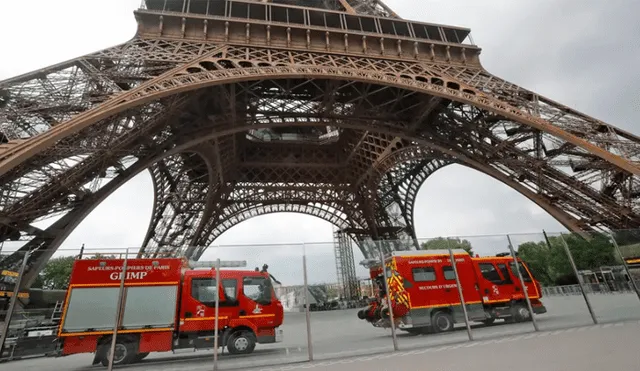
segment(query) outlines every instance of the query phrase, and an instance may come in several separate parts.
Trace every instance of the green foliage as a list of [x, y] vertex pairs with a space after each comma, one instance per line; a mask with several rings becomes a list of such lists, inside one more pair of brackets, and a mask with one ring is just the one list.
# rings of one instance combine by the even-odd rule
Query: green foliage
[[550, 266], [550, 262], [552, 255], [549, 248], [545, 242], [527, 242], [520, 245], [518, 249], [518, 256], [523, 260], [524, 260], [535, 277], [544, 285], [549, 285], [553, 283], [555, 275]]
[[50, 259], [38, 277], [40, 287], [44, 289], [66, 289], [68, 286], [70, 276], [76, 256], [67, 256]]
[[118, 258], [114, 255], [105, 255], [98, 253], [86, 258], [87, 259], [93, 260], [102, 259], [106, 260], [111, 259], [116, 259]]
[[429, 240], [421, 244], [421, 249], [425, 250], [452, 249], [463, 249], [472, 256], [474, 255], [472, 249], [471, 243], [467, 240], [462, 240], [459, 238], [444, 238], [440, 237], [435, 239]]
[[[76, 256], [65, 256], [51, 259], [40, 273], [31, 287], [36, 288], [48, 289], [52, 290], [57, 289], [67, 289], [73, 266]], [[97, 254], [85, 257], [85, 259], [116, 259], [116, 255], [108, 255]]]
[[[549, 237], [549, 245], [545, 242], [527, 242], [520, 245], [518, 249], [518, 254], [527, 264], [536, 278], [544, 285], [557, 285], [573, 283], [577, 281], [560, 236]], [[614, 246], [606, 234], [594, 234], [588, 240], [577, 234], [568, 234], [563, 237], [568, 246], [578, 270], [596, 270], [603, 266], [619, 265], [621, 261], [617, 257]]]

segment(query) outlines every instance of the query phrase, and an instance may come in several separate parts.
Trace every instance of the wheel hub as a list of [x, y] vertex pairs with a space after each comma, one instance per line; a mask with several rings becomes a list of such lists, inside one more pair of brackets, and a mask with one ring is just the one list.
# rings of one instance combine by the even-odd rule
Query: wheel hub
[[444, 330], [448, 329], [449, 325], [449, 321], [444, 317], [440, 317], [437, 321], [437, 327], [438, 325], [439, 329]]
[[242, 351], [246, 350], [247, 349], [249, 344], [248, 340], [244, 337], [240, 337], [234, 340], [234, 346], [237, 350]]
[[[116, 364], [122, 362], [122, 360], [126, 357], [127, 353], [127, 349], [126, 349], [125, 345], [117, 343], [115, 346], [114, 352], [113, 363]], [[107, 354], [107, 357], [111, 356], [110, 355], [110, 350]]]

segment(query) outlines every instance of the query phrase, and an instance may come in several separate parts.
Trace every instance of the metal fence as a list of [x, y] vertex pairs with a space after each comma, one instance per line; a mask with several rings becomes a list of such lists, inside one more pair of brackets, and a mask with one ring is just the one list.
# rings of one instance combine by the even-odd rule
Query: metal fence
[[[582, 295], [582, 290], [589, 294], [635, 294], [634, 286], [629, 281], [624, 283], [613, 283], [613, 287], [607, 284], [588, 284], [576, 285], [554, 286], [542, 288], [543, 294], [547, 296]], [[640, 287], [640, 280], [635, 280], [635, 285]]]
[[[211, 246], [200, 259], [201, 271], [219, 284], [228, 270], [256, 271], [267, 268], [276, 297], [284, 310], [284, 320], [268, 341], [255, 343], [255, 351], [241, 356], [228, 354], [231, 346], [237, 354], [241, 345], [230, 345], [230, 324], [227, 320], [228, 304], [221, 304], [219, 294], [197, 314], [173, 313], [174, 321], [166, 331], [173, 333], [186, 322], [200, 320], [213, 331], [207, 346], [178, 349], [135, 361], [151, 366], [161, 363], [187, 363], [194, 367], [205, 364], [216, 369], [237, 369], [396, 351], [531, 332], [610, 322], [640, 319], [640, 281], [634, 260], [636, 251], [635, 231], [620, 233], [625, 244], [617, 242], [616, 235], [542, 234], [462, 237], [419, 240], [417, 244], [408, 244], [404, 241], [369, 241], [364, 249], [355, 249], [357, 286], [351, 284], [347, 291], [338, 271], [344, 264], [336, 264], [335, 242], [280, 245], [261, 245]], [[422, 304], [410, 306], [411, 311], [428, 310], [432, 322], [429, 329], [408, 324], [406, 318], [394, 318], [391, 310], [385, 320], [370, 321], [359, 317], [378, 292], [366, 266], [389, 256], [389, 246], [416, 246], [422, 249], [445, 251], [441, 258], [453, 267], [447, 293], [455, 308], [445, 316], [428, 294], [411, 297], [412, 302], [422, 299]], [[524, 290], [513, 319], [497, 322], [477, 315], [486, 310], [486, 303], [467, 299], [479, 290], [463, 279], [465, 267], [456, 254], [462, 249], [470, 250], [473, 257], [517, 256], [523, 260], [537, 279], [545, 282], [540, 294]], [[117, 256], [122, 266], [112, 284], [113, 297], [101, 296], [103, 303], [99, 312], [85, 311], [83, 320], [92, 321], [99, 316], [101, 328], [86, 336], [85, 341], [105, 340], [99, 348], [107, 350], [103, 363], [110, 368], [114, 357], [118, 360], [119, 336], [137, 332], [127, 323], [130, 312], [149, 319], [160, 312], [160, 297], [136, 296], [135, 269], [127, 265], [139, 249], [87, 249], [81, 259], [90, 261], [98, 251], [103, 256]], [[3, 347], [2, 357], [7, 360], [37, 355], [61, 355], [59, 344], [67, 335], [59, 331], [63, 309], [62, 304], [53, 294], [47, 305], [36, 308], [27, 300], [16, 300], [22, 272], [12, 276], [14, 289], [1, 312], [5, 323], [0, 340]], [[399, 275], [392, 269], [383, 269], [383, 291], [396, 293], [400, 284], [421, 285], [414, 277], [402, 277], [405, 283], [394, 281]], [[62, 357], [50, 361], [51, 370], [86, 366], [86, 358]], [[259, 305], [249, 308], [245, 304], [243, 318], [267, 317], [274, 313]], [[226, 295], [253, 297], [251, 293], [221, 286]], [[391, 307], [401, 299], [384, 296], [380, 303], [381, 307]], [[452, 320], [450, 329], [436, 328], [436, 318]], [[56, 257], [77, 256], [77, 250], [58, 250]], [[515, 280], [524, 288], [527, 277], [519, 268]], [[53, 276], [42, 277], [44, 285], [59, 285]], [[430, 336], [432, 331], [444, 331], [446, 336]]]

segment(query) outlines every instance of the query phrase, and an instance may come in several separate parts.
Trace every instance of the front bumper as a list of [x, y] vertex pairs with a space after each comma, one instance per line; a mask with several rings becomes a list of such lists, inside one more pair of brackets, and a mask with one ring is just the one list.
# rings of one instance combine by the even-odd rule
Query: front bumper
[[[283, 329], [279, 327], [276, 328], [272, 330], [274, 331], [270, 334], [262, 334], [257, 336], [257, 342], [260, 344], [265, 344], [278, 343], [283, 341]], [[272, 331], [267, 331], [270, 332]]]

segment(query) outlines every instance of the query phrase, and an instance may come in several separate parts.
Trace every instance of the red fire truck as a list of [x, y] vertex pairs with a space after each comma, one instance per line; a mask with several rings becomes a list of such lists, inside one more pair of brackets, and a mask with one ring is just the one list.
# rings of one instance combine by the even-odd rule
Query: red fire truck
[[[412, 333], [443, 332], [453, 330], [455, 323], [464, 323], [464, 317], [454, 272], [452, 267], [448, 250], [429, 250], [425, 251], [395, 251], [385, 259], [387, 280], [396, 328]], [[470, 321], [482, 322], [491, 325], [497, 318], [518, 322], [530, 320], [531, 316], [512, 257], [507, 254], [491, 257], [471, 257], [465, 250], [453, 250], [462, 291]], [[370, 260], [363, 263], [369, 267], [372, 280], [377, 283], [379, 293], [372, 301], [368, 307], [358, 312], [358, 317], [371, 323], [377, 327], [390, 327], [389, 309], [387, 303], [382, 269], [380, 261]], [[518, 266], [522, 275], [535, 314], [546, 313], [546, 309], [540, 300], [542, 293], [539, 282], [534, 279], [525, 263], [518, 259]]]
[[[219, 346], [226, 347], [231, 354], [247, 354], [253, 351], [257, 343], [272, 343], [282, 341], [283, 308], [274, 291], [268, 272], [219, 269], [220, 282], [216, 283], [216, 269], [193, 269], [187, 260], [179, 258], [159, 258], [155, 259], [128, 259], [127, 263], [120, 319], [118, 326], [113, 365], [132, 363], [141, 360], [151, 352], [165, 352], [183, 348], [210, 349], [214, 347], [214, 318], [216, 295], [219, 299], [218, 332]], [[95, 353], [94, 364], [101, 363], [107, 367], [117, 309], [122, 273], [123, 259], [75, 260], [58, 331], [58, 356], [64, 356], [80, 353]], [[231, 262], [220, 267], [242, 266]]]

